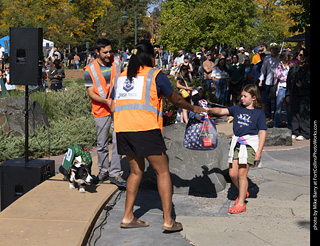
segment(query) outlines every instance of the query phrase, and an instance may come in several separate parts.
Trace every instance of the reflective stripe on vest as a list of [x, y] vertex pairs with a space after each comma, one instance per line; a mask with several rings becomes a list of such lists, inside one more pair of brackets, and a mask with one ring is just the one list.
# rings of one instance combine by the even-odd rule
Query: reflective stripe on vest
[[94, 81], [96, 84], [99, 94], [102, 98], [106, 98], [107, 96], [104, 92], [100, 82], [99, 77], [95, 68], [94, 64], [92, 63], [88, 64], [89, 68], [90, 67], [92, 74], [94, 78]]
[[[158, 70], [153, 68], [148, 73], [146, 82], [145, 97], [145, 104], [132, 104], [120, 105], [115, 107], [115, 112], [118, 112], [122, 110], [142, 110], [151, 111], [153, 112], [160, 117], [162, 117], [162, 111], [159, 111], [150, 104], [150, 96], [151, 88], [153, 77], [154, 72]], [[117, 89], [117, 81], [119, 76], [118, 75], [115, 79], [114, 88], [116, 92]]]

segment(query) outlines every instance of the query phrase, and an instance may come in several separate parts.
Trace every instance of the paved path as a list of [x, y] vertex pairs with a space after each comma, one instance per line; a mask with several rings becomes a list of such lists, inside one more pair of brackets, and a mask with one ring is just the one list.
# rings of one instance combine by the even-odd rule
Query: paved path
[[[302, 246], [310, 244], [310, 185], [309, 142], [295, 143], [299, 148], [284, 147], [279, 152], [278, 148], [270, 148], [263, 152], [262, 168], [250, 170], [249, 175], [250, 184], [249, 188], [250, 196], [247, 200], [247, 212], [236, 215], [231, 215], [227, 213], [228, 208], [233, 206], [233, 200], [236, 195], [234, 189], [230, 184], [214, 198], [199, 197], [180, 195], [173, 195], [174, 212], [177, 221], [183, 222], [184, 229], [181, 233], [164, 234], [161, 228], [163, 222], [160, 199], [156, 191], [139, 191], [135, 207], [135, 215], [148, 222], [151, 227], [135, 229], [120, 229], [119, 225], [124, 212], [125, 192], [121, 197], [110, 214], [105, 220], [106, 224], [102, 226], [101, 235], [98, 230], [93, 234], [92, 243], [97, 239], [96, 245], [128, 245], [132, 246], [139, 245], [195, 245], [199, 246], [218, 245], [242, 245], [249, 246], [264, 245], [285, 246], [290, 245]], [[104, 212], [97, 223], [98, 224], [102, 222], [106, 215]]]

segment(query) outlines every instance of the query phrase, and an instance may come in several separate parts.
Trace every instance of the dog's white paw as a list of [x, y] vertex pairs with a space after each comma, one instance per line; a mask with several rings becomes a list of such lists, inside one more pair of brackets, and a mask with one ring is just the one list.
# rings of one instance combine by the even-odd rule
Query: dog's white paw
[[79, 192], [81, 193], [85, 193], [86, 192], [84, 188], [79, 188]]
[[75, 186], [71, 183], [69, 183], [69, 189], [75, 189]]

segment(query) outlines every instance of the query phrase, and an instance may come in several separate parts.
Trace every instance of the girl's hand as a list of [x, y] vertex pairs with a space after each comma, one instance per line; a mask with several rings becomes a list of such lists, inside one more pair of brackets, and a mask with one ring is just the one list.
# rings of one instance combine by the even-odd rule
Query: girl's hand
[[207, 113], [207, 109], [204, 108], [199, 106], [194, 106], [193, 110], [191, 110], [195, 113], [201, 114], [202, 112]]
[[261, 153], [258, 153], [258, 151], [255, 155], [254, 161], [260, 161], [261, 157]]

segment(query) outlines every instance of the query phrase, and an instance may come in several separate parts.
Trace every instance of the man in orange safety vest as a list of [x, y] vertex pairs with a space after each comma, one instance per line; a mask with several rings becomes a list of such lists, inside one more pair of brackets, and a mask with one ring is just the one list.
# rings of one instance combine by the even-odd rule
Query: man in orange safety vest
[[97, 151], [99, 172], [98, 177], [100, 183], [108, 179], [113, 183], [121, 187], [126, 186], [126, 182], [120, 175], [121, 168], [120, 161], [121, 156], [118, 154], [115, 134], [113, 131], [113, 145], [111, 162], [109, 165], [109, 160], [108, 139], [110, 127], [113, 129], [113, 123], [111, 113], [110, 111], [111, 103], [110, 95], [113, 87], [113, 79], [121, 73], [120, 59], [117, 57], [113, 57], [112, 52], [112, 46], [110, 41], [106, 39], [97, 39], [95, 46], [95, 52], [98, 57], [84, 68], [85, 72], [85, 84], [87, 91], [92, 103], [92, 113], [95, 118], [95, 123], [97, 134]]

